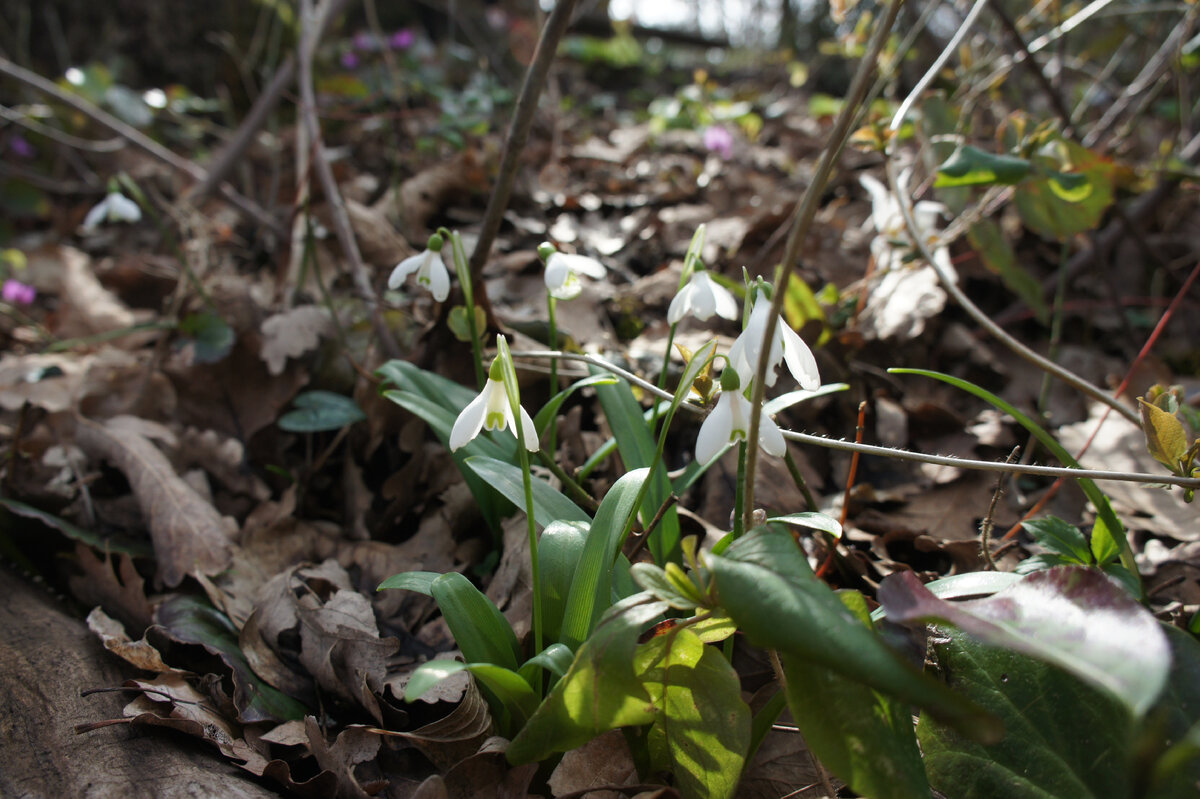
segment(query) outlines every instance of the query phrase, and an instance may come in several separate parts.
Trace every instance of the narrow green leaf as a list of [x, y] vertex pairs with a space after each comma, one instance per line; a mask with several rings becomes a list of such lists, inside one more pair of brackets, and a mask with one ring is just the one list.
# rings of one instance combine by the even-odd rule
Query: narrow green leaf
[[316, 432], [336, 430], [366, 419], [366, 416], [353, 399], [333, 392], [321, 390], [314, 390], [298, 394], [293, 401], [296, 409], [285, 414], [278, 419], [278, 426], [282, 429], [291, 432]]
[[535, 678], [537, 668], [543, 668], [560, 678], [565, 677], [574, 659], [574, 654], [570, 648], [560, 643], [554, 643], [547, 647], [540, 653], [532, 657], [523, 664], [520, 671], [521, 676], [531, 683]]
[[721, 604], [752, 643], [825, 666], [887, 694], [922, 707], [985, 736], [997, 733], [994, 723], [974, 706], [923, 674], [886, 646], [879, 637], [859, 623], [825, 584], [816, 578], [786, 527], [769, 525], [753, 530], [730, 545], [723, 556], [709, 556], [710, 566], [716, 577]]
[[659, 711], [648, 733], [648, 743], [653, 767], [670, 772], [675, 778], [675, 785], [686, 799], [721, 799], [734, 795], [751, 738], [751, 714], [748, 705], [741, 699], [738, 675], [717, 649], [706, 646], [690, 629], [682, 628], [657, 637], [639, 647], [635, 659], [635, 667], [649, 695]]
[[384, 580], [376, 590], [393, 589], [398, 589], [414, 591], [432, 597], [432, 582], [442, 575], [438, 572], [416, 571], [399, 573]]
[[452, 572], [438, 576], [431, 584], [431, 594], [436, 601], [465, 660], [474, 663], [489, 663], [504, 667], [515, 672], [518, 668], [521, 654], [519, 644], [509, 623], [492, 602], [462, 574]]
[[588, 386], [605, 385], [611, 385], [616, 382], [616, 378], [608, 374], [599, 374], [579, 379], [566, 388], [559, 392], [547, 402], [534, 418], [535, 426], [538, 432], [539, 436], [544, 435], [564, 402], [571, 394], [580, 389]]
[[968, 240], [987, 268], [999, 276], [1006, 287], [1024, 301], [1039, 321], [1044, 324], [1048, 321], [1049, 313], [1042, 291], [1041, 283], [1017, 258], [1016, 253], [998, 225], [990, 219], [984, 218], [974, 223], [968, 232]]
[[1170, 665], [1169, 645], [1155, 618], [1130, 595], [1096, 569], [1077, 566], [1062, 566], [1032, 573], [1009, 588], [989, 598], [951, 603], [934, 597], [912, 572], [895, 573], [882, 581], [877, 595], [890, 620], [902, 623], [938, 621], [949, 623], [990, 643], [1051, 662], [1112, 695], [1127, 706], [1132, 714], [1143, 715], [1161, 693]]
[[554, 753], [572, 750], [606, 731], [620, 727], [645, 724], [653, 720], [656, 711], [633, 668], [633, 658], [638, 635], [643, 625], [659, 616], [667, 609], [667, 604], [638, 593], [610, 608], [586, 642], [580, 647], [570, 668], [508, 747], [506, 755], [510, 763], [518, 765], [542, 760]]
[[825, 514], [816, 512], [799, 512], [769, 518], [769, 521], [813, 529], [827, 533], [836, 539], [840, 539], [842, 535], [842, 526], [837, 520]]
[[[507, 499], [520, 507], [524, 507], [524, 493], [523, 476], [520, 467], [488, 457], [476, 456], [467, 458], [466, 466]], [[555, 521], [589, 521], [588, 514], [543, 480], [534, 475], [532, 482], [535, 521], [544, 527]]]
[[12, 513], [22, 517], [35, 519], [47, 526], [57, 530], [70, 539], [87, 545], [98, 551], [108, 553], [124, 554], [134, 557], [151, 557], [154, 549], [149, 542], [132, 540], [121, 536], [108, 537], [80, 527], [66, 520], [28, 504], [8, 498], [0, 497], [0, 505], [6, 508]]
[[631, 566], [631, 574], [634, 580], [640, 588], [652, 594], [657, 598], [668, 603], [672, 608], [683, 610], [690, 610], [699, 606], [701, 602], [694, 597], [680, 590], [668, 577], [663, 569], [654, 564], [648, 563], [636, 563]]
[[1092, 557], [1087, 540], [1081, 531], [1076, 527], [1059, 518], [1051, 516], [1022, 522], [1022, 526], [1034, 539], [1036, 543], [1081, 565], [1088, 565], [1092, 563]]
[[1031, 163], [1027, 160], [1013, 156], [993, 154], [969, 145], [957, 149], [944, 164], [938, 167], [938, 176], [933, 184], [935, 188], [975, 185], [1014, 185], [1028, 175], [1031, 169]]

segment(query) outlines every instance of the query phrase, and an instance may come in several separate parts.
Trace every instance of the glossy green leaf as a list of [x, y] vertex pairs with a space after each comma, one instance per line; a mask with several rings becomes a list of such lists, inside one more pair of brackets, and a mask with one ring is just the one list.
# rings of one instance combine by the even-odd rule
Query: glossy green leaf
[[653, 720], [656, 710], [633, 668], [633, 658], [638, 636], [643, 626], [663, 613], [668, 606], [642, 593], [628, 598], [610, 608], [586, 642], [580, 647], [567, 674], [553, 689], [525, 726], [510, 743], [506, 753], [509, 762], [515, 765], [539, 761], [555, 753], [573, 750], [606, 731], [620, 727], [646, 724]]
[[1028, 175], [1031, 169], [1031, 164], [1028, 160], [1007, 155], [1000, 155], [987, 152], [973, 146], [966, 145], [957, 149], [938, 169], [938, 176], [933, 184], [935, 188], [976, 185], [1012, 185], [1019, 182]]
[[278, 421], [279, 428], [287, 431], [307, 433], [336, 430], [367, 418], [352, 398], [329, 391], [314, 390], [298, 394], [293, 401], [296, 409], [282, 415]]
[[878, 591], [879, 600], [892, 622], [937, 621], [949, 623], [991, 644], [1004, 647], [1051, 662], [1112, 695], [1134, 714], [1145, 714], [1161, 692], [1170, 666], [1169, 645], [1155, 618], [1130, 595], [1096, 569], [1076, 566], [1062, 566], [1032, 573], [1006, 590], [984, 599], [951, 603], [934, 597], [911, 571], [893, 574], [883, 580]]
[[574, 649], [588, 636], [596, 622], [611, 602], [612, 586], [612, 570], [623, 543], [622, 536], [626, 521], [633, 512], [638, 493], [650, 470], [642, 468], [624, 475], [613, 485], [600, 504], [595, 519], [591, 525], [570, 587], [559, 639]]
[[1022, 300], [1030, 309], [1038, 320], [1044, 324], [1048, 321], [1049, 313], [1043, 294], [1041, 283], [1018, 259], [1014, 250], [997, 223], [985, 217], [974, 223], [968, 231], [968, 240], [986, 267], [1000, 277], [1005, 286]]
[[[467, 458], [466, 466], [515, 505], [523, 508], [525, 504], [523, 474], [519, 466], [483, 456], [476, 456]], [[589, 521], [588, 514], [544, 480], [534, 476], [532, 482], [535, 521], [544, 527], [554, 521]]]
[[816, 512], [799, 512], [769, 518], [769, 521], [808, 528], [827, 533], [836, 539], [840, 539], [842, 535], [842, 526], [837, 520], [825, 514]]
[[543, 651], [532, 657], [523, 664], [520, 671], [521, 676], [532, 683], [535, 678], [537, 668], [543, 668], [560, 678], [565, 677], [574, 659], [574, 654], [570, 648], [560, 643], [554, 643], [547, 647]]
[[432, 597], [432, 582], [442, 575], [438, 572], [416, 571], [399, 573], [384, 580], [376, 590], [393, 589], [398, 589], [414, 591]]
[[438, 576], [431, 584], [431, 592], [465, 660], [472, 663], [490, 663], [514, 671], [518, 669], [521, 655], [520, 646], [509, 623], [492, 602], [462, 574], [452, 572]]
[[[805, 741], [819, 760], [858, 793], [878, 799], [904, 799], [930, 794], [908, 706], [843, 675], [842, 671], [801, 658], [784, 655], [783, 660], [788, 705]], [[838, 595], [864, 629], [871, 629], [865, 599], [858, 592], [844, 592]]]
[[1191, 634], [1172, 625], [1164, 625], [1163, 629], [1170, 643], [1172, 665], [1165, 692], [1151, 717], [1150, 731], [1159, 733], [1153, 749], [1162, 752], [1154, 764], [1151, 775], [1152, 784], [1148, 794], [1160, 799], [1191, 798], [1200, 782], [1200, 642]]
[[540, 537], [538, 546], [542, 597], [542, 621], [545, 640], [559, 640], [561, 636], [561, 625], [572, 583], [582, 555], [587, 537], [588, 526], [580, 522], [555, 521], [546, 526]]
[[240, 721], [244, 723], [297, 720], [310, 713], [307, 707], [263, 680], [254, 672], [240, 647], [238, 631], [227, 617], [204, 599], [186, 595], [174, 594], [161, 603], [155, 611], [155, 622], [171, 639], [183, 643], [200, 645], [217, 657], [231, 670], [234, 688], [233, 699]]
[[1022, 526], [1033, 538], [1035, 542], [1053, 552], [1063, 556], [1080, 565], [1088, 565], [1092, 563], [1092, 555], [1086, 538], [1078, 528], [1061, 519], [1052, 516], [1022, 522]]
[[[1115, 514], [1108, 499], [1091, 479], [1080, 477], [1077, 482], [1095, 508], [1098, 518], [1092, 537], [1093, 553], [1105, 551], [1106, 547], [1112, 547], [1133, 581], [1138, 582], [1138, 569], [1123, 526]], [[932, 378], [955, 386], [987, 402], [1013, 418], [1027, 430], [1066, 466], [1073, 468], [1082, 468], [1072, 455], [1049, 433], [1030, 417], [1011, 404], [983, 388], [957, 377], [929, 370], [893, 368], [887, 372], [897, 374], [914, 374]], [[1105, 563], [1105, 558], [1098, 558], [1096, 562]]]
[[879, 637], [856, 620], [827, 586], [816, 578], [788, 530], [776, 524], [757, 528], [731, 544], [723, 556], [709, 556], [710, 566], [716, 577], [721, 604], [752, 643], [840, 671], [846, 678], [865, 683], [880, 691], [935, 712], [942, 717], [971, 728], [979, 735], [995, 735], [996, 727], [976, 708], [928, 677], [886, 646]]
[[648, 744], [653, 768], [673, 774], [677, 788], [685, 799], [719, 799], [732, 796], [736, 790], [751, 738], [751, 714], [748, 705], [742, 700], [738, 675], [717, 649], [705, 645], [690, 629], [682, 628], [654, 638], [639, 647], [635, 659], [635, 668], [653, 702], [659, 711], [648, 732]]

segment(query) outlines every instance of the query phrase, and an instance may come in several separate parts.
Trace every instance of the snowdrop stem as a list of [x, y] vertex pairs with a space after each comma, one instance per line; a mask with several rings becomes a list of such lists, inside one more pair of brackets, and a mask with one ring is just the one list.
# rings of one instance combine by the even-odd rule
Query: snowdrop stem
[[482, 389], [485, 383], [486, 375], [483, 365], [483, 357], [481, 343], [482, 331], [478, 330], [475, 309], [474, 293], [468, 261], [460, 235], [456, 232], [451, 232], [444, 228], [439, 228], [437, 232], [451, 245], [451, 256], [463, 295], [468, 333], [471, 339], [472, 351], [478, 389]]
[[[558, 335], [556, 319], [556, 306], [557, 302], [553, 295], [547, 292], [547, 300], [549, 331], [548, 343], [553, 350], [558, 350]], [[554, 396], [559, 391], [558, 368], [558, 358], [550, 358], [550, 396]], [[557, 420], [552, 420], [547, 431], [547, 450], [553, 456], [556, 451]]]
[[[764, 343], [773, 340], [789, 282], [819, 205], [820, 199], [837, 160], [851, 133], [856, 119], [864, 109], [872, 77], [904, 0], [889, 0], [885, 12], [881, 15], [855, 74], [843, 105], [810, 183], [795, 213], [785, 248], [782, 263], [764, 333]], [[756, 368], [747, 441], [758, 442], [763, 402], [765, 395], [765, 379], [771, 347], [763, 345]], [[754, 482], [759, 447], [751, 446], [747, 454], [745, 482], [746, 501], [743, 509], [745, 526], [750, 526], [753, 507]]]
[[732, 535], [734, 539], [740, 538], [746, 529], [751, 514], [745, 513], [746, 492], [745, 487], [746, 483], [747, 451], [754, 448], [748, 447], [745, 439], [738, 443], [738, 468], [735, 492], [735, 503], [733, 515]]

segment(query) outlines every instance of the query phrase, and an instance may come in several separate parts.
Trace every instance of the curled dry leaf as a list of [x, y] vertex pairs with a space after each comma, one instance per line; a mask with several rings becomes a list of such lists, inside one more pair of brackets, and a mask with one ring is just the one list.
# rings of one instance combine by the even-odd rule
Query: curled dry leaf
[[[380, 736], [369, 728], [358, 726], [351, 726], [341, 732], [331, 746], [327, 743], [323, 732], [314, 717], [308, 716], [305, 720], [305, 727], [311, 750], [319, 766], [325, 771], [331, 772], [337, 776], [337, 799], [367, 799], [371, 796], [359, 782], [355, 775], [355, 766], [373, 759], [378, 751], [381, 740]], [[376, 789], [380, 786], [370, 786]]]
[[[137, 315], [99, 282], [92, 268], [91, 258], [81, 251], [70, 247], [61, 247], [58, 254], [62, 264], [62, 282], [60, 290], [60, 298], [64, 306], [59, 316], [63, 323], [56, 332], [61, 337], [83, 336], [130, 328], [140, 321]], [[127, 346], [143, 344], [147, 338], [147, 333], [123, 337], [122, 342]], [[158, 335], [150, 331], [149, 336]]]
[[323, 337], [329, 336], [333, 331], [333, 324], [327, 311], [318, 305], [300, 306], [268, 318], [261, 325], [262, 341], [260, 353], [271, 375], [283, 374], [288, 358], [296, 358], [317, 347]]
[[127, 626], [144, 631], [153, 621], [153, 608], [145, 594], [144, 582], [128, 555], [119, 554], [115, 571], [110, 557], [101, 560], [90, 547], [80, 544], [76, 544], [76, 563], [81, 567], [83, 574], [70, 576], [68, 580], [71, 593], [83, 603], [101, 606]]
[[[612, 730], [594, 739], [578, 749], [567, 752], [550, 776], [548, 783], [555, 796], [584, 791], [606, 785], [619, 786], [635, 784], [639, 781], [637, 771], [624, 736], [620, 730]], [[595, 799], [618, 799], [622, 795], [615, 791], [597, 790], [586, 794]]]
[[129, 637], [121, 623], [105, 614], [101, 608], [97, 607], [90, 612], [87, 618], [88, 627], [99, 637], [105, 648], [140, 669], [157, 672], [165, 672], [173, 670], [162, 659], [161, 653], [144, 638], [135, 642]]
[[220, 515], [210, 503], [206, 502], [174, 472], [166, 457], [145, 437], [125, 431], [118, 432], [109, 426], [78, 417], [76, 429], [77, 443], [92, 456], [109, 460], [126, 475], [149, 526], [159, 568], [159, 576], [167, 586], [175, 587], [190, 573], [215, 574], [229, 567], [232, 559], [230, 541], [232, 522]]

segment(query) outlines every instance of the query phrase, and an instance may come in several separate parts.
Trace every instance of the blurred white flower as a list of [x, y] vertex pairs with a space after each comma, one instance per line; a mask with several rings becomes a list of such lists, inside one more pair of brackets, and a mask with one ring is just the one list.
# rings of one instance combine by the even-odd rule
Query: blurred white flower
[[444, 301], [449, 296], [450, 284], [449, 273], [439, 252], [427, 248], [421, 252], [400, 262], [394, 269], [388, 280], [388, 287], [393, 290], [398, 289], [412, 272], [417, 274], [417, 283], [426, 287], [438, 302]]
[[676, 324], [686, 315], [690, 313], [701, 321], [707, 320], [715, 313], [723, 318], [732, 320], [737, 318], [738, 306], [734, 297], [727, 289], [713, 281], [706, 270], [695, 269], [688, 283], [678, 293], [669, 306], [667, 319], [670, 324]]
[[92, 232], [103, 222], [136, 222], [140, 220], [142, 215], [139, 206], [133, 201], [118, 192], [111, 192], [89, 211], [81, 227], [85, 232]]
[[[915, 247], [907, 231], [898, 198], [890, 192], [886, 186], [872, 176], [863, 174], [859, 179], [862, 186], [870, 193], [872, 200], [872, 210], [871, 219], [877, 234], [871, 244], [871, 251], [876, 261], [876, 269], [886, 271], [902, 266], [910, 258]], [[950, 266], [949, 254], [945, 247], [939, 244], [939, 233], [936, 228], [939, 217], [947, 210], [941, 203], [922, 201], [916, 203], [913, 208], [914, 218], [923, 240], [933, 252], [940, 265]], [[901, 191], [907, 191], [908, 174], [906, 171], [898, 181]]]
[[[715, 409], [704, 419], [697, 437], [696, 456], [698, 462], [707, 464], [726, 444], [747, 439], [752, 404], [742, 394], [740, 390], [727, 390], [719, 395]], [[775, 422], [764, 413], [760, 416], [759, 445], [767, 454], [779, 457], [786, 453], [786, 442]]]
[[578, 296], [583, 289], [578, 277], [581, 274], [596, 279], [603, 279], [607, 273], [605, 267], [594, 259], [582, 255], [566, 254], [555, 251], [547, 257], [544, 277], [546, 286], [551, 296], [558, 300], [569, 300]]
[[[786, 362], [789, 371], [804, 390], [815, 390], [820, 387], [820, 378], [816, 361], [810, 349], [781, 316], [770, 344], [768, 367], [765, 377], [766, 386], [773, 386], [776, 380], [775, 370], [781, 361]], [[746, 326], [732, 346], [728, 356], [730, 365], [736, 370], [743, 386], [748, 385], [755, 373], [764, 342], [766, 324], [769, 318], [771, 302], [761, 291], [757, 297]]]
[[[480, 394], [467, 405], [458, 416], [452, 428], [449, 443], [452, 452], [472, 441], [483, 428], [491, 431], [507, 429], [517, 436], [517, 428], [513, 410], [506, 392], [503, 381], [496, 376], [490, 376]], [[535, 424], [524, 408], [518, 406], [524, 445], [528, 451], [538, 451], [539, 445]]]

